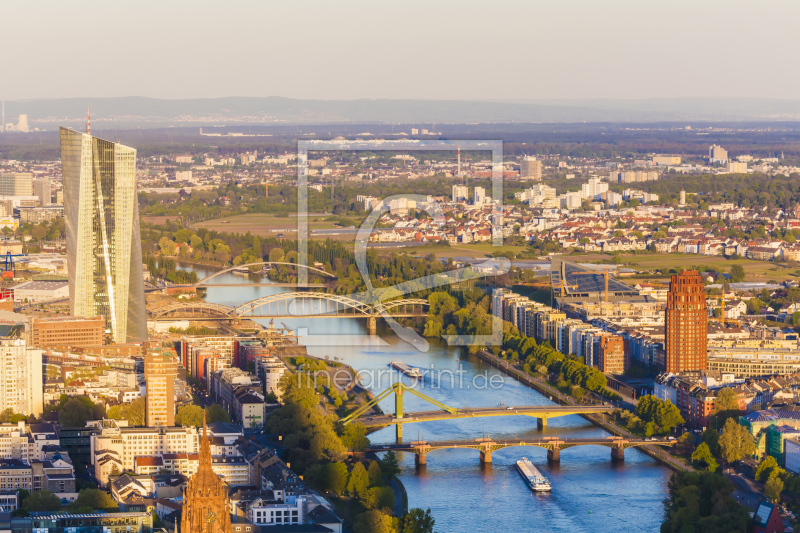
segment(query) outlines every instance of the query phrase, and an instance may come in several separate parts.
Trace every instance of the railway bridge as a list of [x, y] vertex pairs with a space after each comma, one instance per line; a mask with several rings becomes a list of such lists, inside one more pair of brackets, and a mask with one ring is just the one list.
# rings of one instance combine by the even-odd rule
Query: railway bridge
[[389, 316], [395, 318], [427, 316], [428, 301], [424, 299], [410, 298], [371, 303], [348, 296], [312, 291], [296, 291], [270, 295], [233, 307], [201, 301], [188, 301], [171, 304], [149, 310], [149, 320], [162, 321], [183, 319], [220, 321], [259, 318], [289, 319], [300, 318], [367, 318], [369, 332], [376, 333], [378, 317]]

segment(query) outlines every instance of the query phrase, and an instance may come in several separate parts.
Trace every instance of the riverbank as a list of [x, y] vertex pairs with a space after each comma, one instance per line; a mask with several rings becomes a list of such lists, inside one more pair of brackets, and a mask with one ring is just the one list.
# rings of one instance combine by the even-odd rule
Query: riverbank
[[[578, 402], [562, 393], [542, 380], [534, 377], [517, 368], [506, 361], [496, 356], [487, 350], [481, 350], [476, 355], [481, 359], [527, 386], [546, 396], [551, 400], [563, 405], [578, 405]], [[657, 460], [675, 472], [685, 471], [694, 471], [694, 468], [679, 459], [672, 456], [658, 447], [652, 446], [643, 446], [637, 448], [647, 455]], [[603, 415], [581, 414], [583, 418], [612, 434], [630, 438], [638, 438], [637, 436], [609, 421]]]

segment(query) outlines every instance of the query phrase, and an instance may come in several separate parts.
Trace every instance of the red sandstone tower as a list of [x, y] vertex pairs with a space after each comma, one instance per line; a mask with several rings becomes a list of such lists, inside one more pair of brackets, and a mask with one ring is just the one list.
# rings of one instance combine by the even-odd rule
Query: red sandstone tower
[[668, 372], [707, 370], [707, 325], [708, 319], [704, 288], [698, 271], [684, 271], [680, 274], [672, 276], [668, 295], [665, 322], [665, 350], [666, 354], [665, 369]]

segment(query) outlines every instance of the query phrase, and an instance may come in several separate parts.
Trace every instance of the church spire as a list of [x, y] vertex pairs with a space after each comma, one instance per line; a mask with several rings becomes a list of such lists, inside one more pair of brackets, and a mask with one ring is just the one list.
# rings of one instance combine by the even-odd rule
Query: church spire
[[204, 410], [203, 417], [203, 433], [201, 437], [199, 457], [199, 465], [201, 466], [206, 465], [211, 466], [211, 455], [206, 418], [206, 414]]

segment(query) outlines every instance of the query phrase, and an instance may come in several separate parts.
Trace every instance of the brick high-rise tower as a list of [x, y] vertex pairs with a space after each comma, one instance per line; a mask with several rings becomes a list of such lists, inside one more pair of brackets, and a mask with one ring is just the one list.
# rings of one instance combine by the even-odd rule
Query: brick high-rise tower
[[680, 274], [672, 276], [668, 295], [665, 322], [665, 332], [666, 372], [676, 372], [702, 370], [707, 370], [707, 328], [708, 316], [703, 283], [698, 271], [684, 271]]

